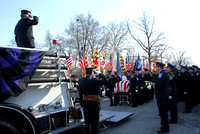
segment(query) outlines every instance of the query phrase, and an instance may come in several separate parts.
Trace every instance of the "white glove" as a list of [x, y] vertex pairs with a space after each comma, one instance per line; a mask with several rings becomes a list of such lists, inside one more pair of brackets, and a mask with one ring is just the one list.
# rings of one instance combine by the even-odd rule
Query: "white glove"
[[147, 88], [148, 89], [150, 90], [151, 89], [151, 85], [148, 85]]
[[78, 86], [79, 84], [78, 83], [74, 84]]
[[97, 71], [94, 72], [98, 75], [102, 72]]
[[188, 92], [184, 92], [185, 96], [187, 93]]
[[107, 92], [109, 89], [110, 88], [107, 88]]
[[143, 89], [143, 87], [139, 88], [142, 89]]
[[172, 99], [172, 96], [169, 96], [169, 99]]
[[135, 92], [138, 92], [138, 90], [135, 90]]

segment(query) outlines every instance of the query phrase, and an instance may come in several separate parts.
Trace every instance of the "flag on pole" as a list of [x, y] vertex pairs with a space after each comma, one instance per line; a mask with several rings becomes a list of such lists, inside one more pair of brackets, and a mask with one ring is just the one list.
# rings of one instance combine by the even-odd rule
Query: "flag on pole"
[[144, 58], [143, 56], [143, 70], [146, 68]]
[[93, 68], [94, 66], [94, 71], [99, 71], [99, 66], [100, 68], [99, 63], [99, 57], [98, 46], [94, 55], [94, 59], [93, 64], [94, 62], [93, 66], [94, 64]]
[[141, 71], [142, 71], [142, 67], [141, 60], [139, 54], [138, 55], [138, 56], [136, 64], [136, 68], [137, 68]]
[[120, 54], [121, 69], [123, 73], [124, 72], [126, 71], [124, 65], [124, 60], [122, 54]]
[[112, 61], [112, 56], [110, 54], [110, 57], [107, 65], [108, 65], [109, 68], [112, 72], [113, 68]]
[[103, 59], [101, 63], [102, 72], [104, 73], [105, 69], [105, 50], [103, 54]]
[[83, 51], [82, 49], [81, 59], [80, 60], [81, 72], [82, 76], [84, 76], [85, 70], [85, 63]]
[[65, 62], [65, 63], [68, 67], [69, 68], [73, 63], [73, 59], [72, 59], [70, 51], [69, 52], [69, 57]]
[[65, 75], [68, 76], [69, 74], [68, 70], [65, 70]]
[[126, 66], [126, 70], [130, 71], [131, 69], [131, 63], [129, 57], [129, 55], [127, 54], [125, 66]]
[[122, 70], [121, 69], [120, 54], [118, 51], [117, 56], [117, 60], [116, 67], [117, 73], [121, 73]]
[[84, 58], [85, 60], [85, 68], [88, 68], [88, 60], [87, 56], [87, 52], [86, 50]]

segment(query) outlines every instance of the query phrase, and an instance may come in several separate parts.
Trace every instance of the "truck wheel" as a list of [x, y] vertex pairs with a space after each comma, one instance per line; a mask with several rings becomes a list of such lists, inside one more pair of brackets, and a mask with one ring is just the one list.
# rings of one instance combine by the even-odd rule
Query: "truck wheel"
[[19, 134], [19, 132], [15, 125], [13, 125], [15, 124], [10, 121], [3, 118], [0, 118], [0, 131], [6, 134]]

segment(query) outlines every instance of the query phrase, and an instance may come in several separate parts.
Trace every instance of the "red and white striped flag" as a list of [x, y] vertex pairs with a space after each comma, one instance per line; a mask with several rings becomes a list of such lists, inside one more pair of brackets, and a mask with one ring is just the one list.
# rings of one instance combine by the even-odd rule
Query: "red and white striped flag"
[[112, 60], [112, 56], [110, 55], [109, 61], [108, 64], [107, 64], [111, 71], [113, 70]]
[[69, 68], [73, 63], [73, 61], [69, 50], [69, 57], [65, 62], [65, 63]]
[[114, 94], [118, 92], [124, 92], [129, 93], [130, 85], [130, 81], [128, 80], [122, 80], [124, 81], [119, 81], [119, 82], [115, 84], [114, 90]]
[[84, 77], [85, 69], [85, 62], [84, 58], [83, 49], [82, 52], [80, 62], [81, 69], [81, 73]]

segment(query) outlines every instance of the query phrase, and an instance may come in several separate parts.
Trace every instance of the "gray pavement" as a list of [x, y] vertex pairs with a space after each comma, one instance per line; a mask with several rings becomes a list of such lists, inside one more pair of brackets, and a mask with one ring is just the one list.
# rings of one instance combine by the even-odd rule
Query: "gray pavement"
[[[113, 106], [109, 107], [109, 99], [107, 98], [102, 98], [102, 109], [104, 110], [119, 111], [130, 112], [134, 112], [134, 115], [130, 117], [126, 120], [117, 124], [116, 124], [109, 128], [100, 132], [100, 134], [157, 134], [157, 131], [160, 127], [160, 118], [158, 115], [158, 109], [156, 103], [156, 99], [155, 99], [151, 102], [141, 105], [136, 108], [128, 106], [126, 103], [122, 103], [122, 105]], [[187, 114], [183, 113], [184, 107], [184, 103], [179, 101], [178, 105], [179, 115], [177, 124], [170, 124], [170, 130], [169, 134], [200, 134], [200, 105], [197, 106], [193, 108], [192, 113]], [[66, 134], [84, 134], [84, 127], [80, 127], [73, 130], [66, 132]]]
[[[109, 107], [109, 101], [108, 99], [104, 99], [102, 103], [102, 109], [108, 110], [125, 111], [134, 112], [134, 115], [130, 117], [129, 118], [128, 120], [110, 128], [103, 131], [99, 134], [156, 134], [158, 129], [160, 128], [160, 118], [158, 115], [158, 109], [156, 103], [156, 99], [155, 99], [151, 102], [141, 105], [136, 108], [131, 107], [126, 104], [125, 103], [120, 106], [120, 105]], [[183, 113], [184, 107], [184, 103], [179, 101], [178, 105], [179, 115], [177, 124], [170, 124], [170, 130], [169, 134], [200, 134], [200, 105], [197, 106], [193, 108], [192, 113], [187, 114]]]

